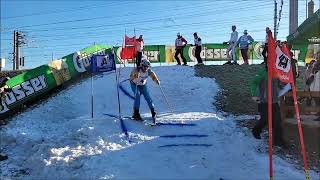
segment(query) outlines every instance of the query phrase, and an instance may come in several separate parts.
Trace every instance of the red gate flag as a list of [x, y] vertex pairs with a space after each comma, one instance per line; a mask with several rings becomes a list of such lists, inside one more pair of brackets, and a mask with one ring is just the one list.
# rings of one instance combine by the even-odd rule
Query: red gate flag
[[123, 60], [130, 59], [134, 59], [136, 55], [136, 37], [134, 36], [131, 38], [126, 35], [125, 36], [125, 42], [123, 47], [122, 48], [121, 55], [121, 59], [125, 59]]
[[290, 52], [286, 43], [285, 42], [281, 48], [280, 47], [276, 45], [276, 42], [272, 36], [272, 32], [270, 30], [268, 33], [268, 66], [270, 66], [272, 77], [278, 78], [280, 80], [285, 83], [294, 83], [292, 69], [291, 57]]
[[136, 43], [136, 37], [134, 36], [131, 38], [126, 35], [125, 36], [125, 46], [131, 46], [135, 47]]
[[303, 158], [306, 180], [309, 180], [310, 178], [308, 170], [306, 153], [305, 148], [303, 135], [298, 105], [297, 101], [296, 90], [294, 83], [293, 74], [291, 65], [291, 54], [286, 43], [284, 43], [282, 47], [277, 46], [270, 30], [268, 33], [268, 93], [268, 115], [269, 137], [269, 168], [270, 180], [274, 179], [273, 178], [272, 155], [272, 89], [272, 85], [271, 78], [277, 78], [281, 81], [285, 83], [290, 83], [292, 88], [293, 98], [295, 109], [295, 116], [297, 120], [301, 149], [302, 158]]

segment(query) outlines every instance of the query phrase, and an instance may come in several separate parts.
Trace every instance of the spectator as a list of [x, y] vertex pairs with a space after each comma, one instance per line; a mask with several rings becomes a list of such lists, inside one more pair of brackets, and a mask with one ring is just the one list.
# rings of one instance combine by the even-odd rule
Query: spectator
[[320, 62], [319, 60], [317, 61], [313, 61], [313, 63], [309, 65], [311, 67], [308, 67], [309, 74], [305, 73], [307, 74], [306, 80], [306, 84], [309, 88], [309, 91], [316, 91], [320, 92]]
[[[224, 63], [227, 64], [232, 64], [231, 61], [232, 59], [234, 64], [237, 64], [236, 55], [235, 53], [236, 43], [238, 39], [238, 32], [236, 31], [236, 27], [234, 24], [232, 27], [232, 32], [230, 38], [231, 39], [227, 42], [229, 45], [227, 49], [226, 55], [227, 53], [228, 62]], [[230, 56], [231, 53], [231, 58]]]
[[266, 34], [264, 47], [262, 53], [262, 54], [264, 58], [264, 62], [261, 64], [266, 64], [267, 63], [267, 59], [268, 45], [268, 32], [270, 31], [269, 27], [266, 27]]
[[[261, 133], [263, 128], [267, 125], [268, 119], [268, 83], [268, 77], [267, 68], [263, 68], [261, 72], [260, 70], [253, 80], [250, 87], [253, 100], [259, 103], [259, 108], [260, 118], [256, 123], [253, 129], [252, 130], [253, 136], [257, 139], [261, 139]], [[277, 79], [272, 79], [272, 114], [273, 136], [273, 141], [275, 146], [284, 145], [283, 143], [281, 125], [281, 119], [280, 108], [278, 102], [278, 92], [280, 88], [280, 81]], [[258, 92], [260, 93], [257, 93], [257, 89], [259, 89]]]
[[307, 68], [304, 73], [304, 75], [303, 79], [305, 87], [304, 88], [305, 91], [310, 91], [310, 83], [311, 85], [310, 81], [311, 81], [310, 79], [307, 83], [307, 81], [311, 75], [312, 73], [313, 65], [315, 62], [315, 60], [311, 60], [310, 62], [306, 64]]
[[144, 48], [144, 44], [143, 35], [140, 35], [138, 39], [136, 39], [136, 62], [137, 68], [140, 68], [140, 65], [143, 52]]
[[195, 54], [195, 56], [197, 60], [198, 64], [196, 65], [203, 65], [203, 62], [200, 56], [200, 55], [202, 48], [202, 44], [200, 36], [199, 38], [196, 32], [193, 34], [194, 38]]
[[291, 61], [291, 65], [293, 73], [294, 82], [296, 85], [296, 78], [300, 77], [299, 76], [298, 63], [298, 62], [295, 58], [294, 60], [294, 55], [292, 51], [291, 52], [292, 48], [292, 45], [290, 44], [288, 44], [289, 52], [290, 50]]
[[181, 62], [178, 56], [180, 53], [180, 56], [184, 63], [183, 65], [187, 65], [187, 62], [183, 54], [183, 50], [187, 43], [187, 41], [181, 36], [179, 32], [177, 34], [177, 38], [175, 42], [175, 50], [176, 50], [175, 54], [175, 58], [177, 62], [177, 65], [181, 65]]
[[244, 62], [245, 66], [246, 65], [250, 64], [248, 62], [248, 50], [249, 46], [254, 40], [249, 34], [248, 36], [247, 30], [244, 30], [244, 35], [241, 36], [238, 40], [236, 45], [238, 45], [239, 43], [240, 47], [241, 55], [242, 55]]
[[134, 94], [135, 94], [134, 107], [133, 106], [134, 112], [132, 118], [135, 120], [141, 121], [143, 120], [139, 112], [140, 104], [140, 98], [141, 94], [143, 95], [148, 104], [149, 108], [150, 108], [153, 120], [153, 123], [155, 123], [156, 114], [153, 102], [149, 94], [147, 86], [147, 78], [150, 76], [154, 82], [155, 81], [160, 86], [160, 82], [156, 75], [150, 68], [150, 62], [144, 56], [142, 59], [140, 71], [136, 68], [133, 69], [130, 75], [130, 80], [131, 88]]
[[5, 96], [7, 92], [11, 91], [11, 88], [8, 87], [8, 85], [6, 85], [6, 83], [10, 78], [8, 77], [4, 77], [6, 78], [1, 79], [0, 84], [0, 97], [1, 95], [0, 101], [1, 105], [2, 103], [5, 99], [6, 96]]

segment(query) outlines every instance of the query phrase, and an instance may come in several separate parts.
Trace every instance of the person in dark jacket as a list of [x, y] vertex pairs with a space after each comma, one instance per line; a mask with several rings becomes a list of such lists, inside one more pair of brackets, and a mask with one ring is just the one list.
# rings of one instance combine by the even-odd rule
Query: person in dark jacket
[[195, 56], [197, 60], [198, 64], [196, 65], [203, 65], [203, 62], [200, 55], [202, 48], [202, 44], [201, 39], [197, 34], [196, 32], [193, 34], [194, 38], [195, 54]]
[[[268, 77], [267, 68], [263, 68], [255, 77], [251, 83], [250, 90], [251, 88], [252, 99], [257, 102], [259, 103], [259, 108], [260, 118], [256, 123], [253, 129], [252, 130], [253, 136], [257, 139], [261, 139], [261, 135], [260, 135], [264, 127], [267, 125], [268, 121]], [[273, 78], [272, 81], [272, 115], [273, 135], [273, 139], [274, 145], [275, 145], [279, 146], [284, 144], [284, 142], [282, 138], [281, 121], [281, 117], [279, 104], [278, 93], [280, 89], [280, 81], [277, 79]]]
[[177, 39], [175, 41], [175, 50], [176, 50], [175, 54], [175, 58], [177, 62], [177, 65], [181, 65], [181, 61], [178, 56], [180, 53], [180, 56], [184, 63], [183, 65], [187, 65], [187, 61], [183, 54], [183, 50], [184, 48], [187, 44], [187, 43], [186, 39], [181, 36], [180, 33], [177, 33]]
[[263, 58], [264, 56], [264, 60], [263, 64], [267, 64], [267, 59], [268, 45], [268, 32], [270, 31], [269, 27], [266, 27], [266, 34], [264, 47], [262, 53]]

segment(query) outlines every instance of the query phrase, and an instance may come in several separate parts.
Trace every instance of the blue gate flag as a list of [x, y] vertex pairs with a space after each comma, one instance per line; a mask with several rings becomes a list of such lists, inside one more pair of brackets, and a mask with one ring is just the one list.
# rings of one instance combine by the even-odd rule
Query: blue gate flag
[[98, 72], [104, 72], [111, 71], [116, 69], [115, 62], [114, 54], [110, 53], [106, 54], [108, 55], [95, 55], [91, 57], [91, 69], [93, 73]]

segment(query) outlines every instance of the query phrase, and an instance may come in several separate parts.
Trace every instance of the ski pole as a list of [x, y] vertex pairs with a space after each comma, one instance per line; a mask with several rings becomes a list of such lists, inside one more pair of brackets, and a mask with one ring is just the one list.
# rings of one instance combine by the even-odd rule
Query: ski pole
[[166, 102], [172, 114], [173, 112], [174, 114], [173, 109], [170, 105], [166, 96], [160, 84], [159, 85], [159, 86], [163, 96], [164, 96]]

